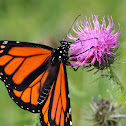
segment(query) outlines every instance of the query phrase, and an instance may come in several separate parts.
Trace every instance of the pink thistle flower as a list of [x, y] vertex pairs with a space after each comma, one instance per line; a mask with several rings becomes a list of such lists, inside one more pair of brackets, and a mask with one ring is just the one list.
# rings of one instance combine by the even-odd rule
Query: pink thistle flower
[[115, 49], [119, 47], [119, 42], [118, 40], [121, 34], [122, 28], [121, 29], [119, 24], [119, 29], [115, 34], [115, 25], [114, 25], [112, 17], [111, 18], [107, 17], [108, 21], [108, 25], [106, 25], [105, 16], [101, 19], [101, 24], [98, 20], [98, 16], [92, 16], [92, 22], [89, 17], [89, 21], [87, 20], [87, 16], [83, 23], [81, 20], [80, 22], [80, 26], [78, 22], [76, 24], [76, 28], [72, 27], [73, 30], [77, 35], [74, 37], [70, 34], [67, 35], [68, 38], [75, 41], [70, 45], [69, 54], [69, 60], [71, 61], [75, 61], [75, 63], [70, 65], [74, 67], [84, 66], [84, 67], [88, 65], [89, 66], [94, 66], [99, 69], [103, 69], [102, 70], [112, 64], [116, 55], [115, 53]]

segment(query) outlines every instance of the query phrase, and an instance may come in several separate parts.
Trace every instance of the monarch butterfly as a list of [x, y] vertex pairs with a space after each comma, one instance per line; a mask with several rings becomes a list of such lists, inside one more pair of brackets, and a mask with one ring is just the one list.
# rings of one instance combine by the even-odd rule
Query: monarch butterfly
[[45, 45], [25, 42], [13, 41], [0, 41], [0, 79], [4, 82], [8, 92], [13, 101], [21, 108], [25, 110], [29, 111], [33, 113], [40, 113], [40, 122], [42, 126], [72, 126], [71, 112], [68, 85], [66, 69], [66, 65], [68, 58], [68, 52], [70, 45], [70, 43], [66, 41], [61, 41], [61, 46], [57, 48], [56, 49]]

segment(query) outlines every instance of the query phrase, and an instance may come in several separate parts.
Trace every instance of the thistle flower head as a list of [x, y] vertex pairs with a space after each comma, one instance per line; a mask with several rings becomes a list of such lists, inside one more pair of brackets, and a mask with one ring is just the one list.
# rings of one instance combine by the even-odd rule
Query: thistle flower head
[[80, 22], [80, 26], [78, 22], [76, 24], [76, 28], [72, 27], [73, 31], [75, 32], [76, 36], [74, 37], [70, 34], [67, 35], [68, 38], [74, 41], [73, 44], [71, 44], [69, 51], [70, 51], [69, 58], [70, 61], [75, 61], [75, 63], [70, 65], [76, 67], [89, 65], [90, 66], [94, 66], [99, 69], [103, 69], [113, 63], [115, 56], [115, 49], [119, 47], [119, 42], [118, 40], [122, 30], [119, 24], [119, 29], [116, 33], [115, 30], [115, 25], [114, 25], [112, 17], [110, 19], [109, 15], [107, 18], [108, 22], [108, 26], [106, 23], [105, 18], [104, 16], [101, 20], [101, 24], [98, 20], [98, 16], [92, 16], [92, 21], [91, 21], [90, 17], [88, 22], [87, 17], [86, 18], [83, 23], [81, 20]]
[[121, 126], [121, 125], [120, 119], [122, 118], [126, 118], [126, 115], [122, 114], [121, 113], [122, 108], [119, 104], [119, 106], [114, 106], [112, 99], [111, 100], [103, 99], [102, 99], [97, 102], [96, 103], [95, 99], [93, 99], [93, 104], [91, 106], [94, 113], [93, 116], [94, 114], [93, 119], [94, 125], [99, 126], [115, 126], [119, 125]]

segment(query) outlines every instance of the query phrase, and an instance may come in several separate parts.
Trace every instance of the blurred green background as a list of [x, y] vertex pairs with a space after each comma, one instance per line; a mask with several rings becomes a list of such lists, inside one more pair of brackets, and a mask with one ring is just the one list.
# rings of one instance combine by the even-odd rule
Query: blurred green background
[[[82, 14], [81, 15], [78, 20], [82, 20], [86, 17], [84, 16], [91, 17], [93, 13], [93, 15], [99, 15], [99, 19], [107, 15], [111, 16], [112, 15], [115, 26], [117, 32], [118, 28], [118, 21], [123, 29], [123, 33], [119, 40], [120, 40], [121, 44], [120, 50], [121, 54], [118, 58], [120, 60], [114, 64], [115, 68], [114, 70], [121, 81], [126, 88], [126, 41], [125, 43], [126, 37], [125, 38], [126, 30], [126, 0], [76, 0], [78, 1], [72, 0], [0, 0], [0, 40], [13, 40], [43, 43], [51, 46], [56, 44], [56, 47], [60, 45], [58, 40], [62, 40], [66, 35], [73, 22], [78, 14]], [[89, 104], [92, 102], [91, 97], [93, 96], [97, 97], [100, 95], [104, 98], [110, 98], [110, 94], [105, 91], [109, 89], [113, 97], [115, 104], [121, 104], [124, 108], [124, 112], [126, 112], [125, 98], [121, 92], [118, 87], [113, 81], [106, 78], [97, 78], [102, 74], [99, 71], [96, 75], [92, 74], [96, 71], [87, 72], [81, 68], [75, 72], [69, 67], [67, 67], [70, 94], [71, 98], [71, 104], [72, 112], [73, 126], [91, 126], [91, 122], [86, 121], [92, 114], [89, 112], [90, 108]], [[10, 98], [2, 81], [0, 84], [0, 126], [32, 126], [36, 120], [36, 115], [29, 112], [23, 110], [18, 107]], [[126, 126], [126, 119], [123, 119], [122, 122], [123, 126]]]

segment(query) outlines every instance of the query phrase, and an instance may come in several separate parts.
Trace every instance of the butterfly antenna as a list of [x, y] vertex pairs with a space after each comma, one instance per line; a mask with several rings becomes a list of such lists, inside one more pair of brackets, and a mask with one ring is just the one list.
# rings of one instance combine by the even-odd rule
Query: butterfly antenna
[[[78, 18], [78, 17], [82, 15], [80, 13], [75, 19], [70, 28], [68, 32], [66, 33], [69, 34], [69, 33], [72, 28], [72, 27]], [[65, 37], [65, 41], [67, 36], [67, 34]]]
[[83, 52], [78, 54], [68, 56], [71, 57], [77, 56], [84, 53], [93, 48], [95, 47], [93, 46]]
[[[78, 38], [78, 40], [80, 40], [83, 50], [84, 48], [82, 42], [83, 41]], [[85, 41], [93, 39], [99, 39], [97, 38], [89, 38], [91, 39], [82, 40]]]

